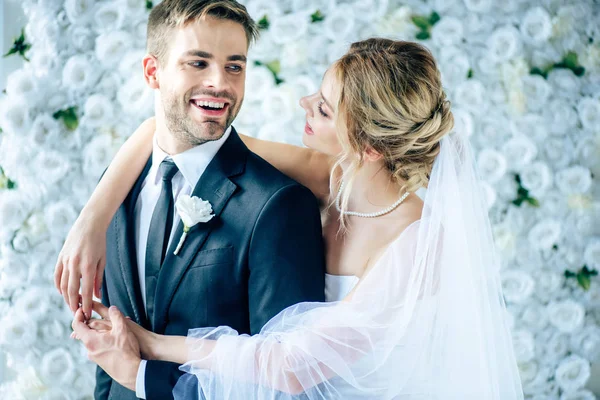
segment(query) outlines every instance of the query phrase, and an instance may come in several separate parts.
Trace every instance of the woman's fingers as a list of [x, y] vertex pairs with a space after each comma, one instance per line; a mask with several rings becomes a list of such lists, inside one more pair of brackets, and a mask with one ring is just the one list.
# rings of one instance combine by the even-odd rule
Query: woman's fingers
[[96, 301], [93, 301], [92, 307], [94, 311], [98, 313], [102, 318], [106, 320], [110, 320], [108, 308], [101, 303]]

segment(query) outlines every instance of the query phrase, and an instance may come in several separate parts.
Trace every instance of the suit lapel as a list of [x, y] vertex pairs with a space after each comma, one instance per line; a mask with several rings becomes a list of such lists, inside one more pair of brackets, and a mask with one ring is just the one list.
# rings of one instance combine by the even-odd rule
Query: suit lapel
[[233, 128], [229, 137], [209, 165], [197, 183], [191, 195], [198, 197], [211, 203], [215, 217], [207, 223], [201, 223], [191, 229], [182, 248], [177, 255], [173, 255], [183, 231], [183, 223], [180, 221], [174, 233], [158, 278], [154, 317], [152, 323], [152, 331], [159, 333], [163, 333], [167, 322], [167, 311], [176, 290], [191, 262], [203, 245], [214, 226], [220, 223], [220, 215], [232, 195], [238, 186], [229, 179], [244, 172], [248, 150]]
[[130, 313], [126, 314], [135, 317], [136, 322], [145, 327], [149, 327], [142, 299], [138, 273], [136, 249], [135, 212], [135, 206], [141, 190], [143, 182], [148, 174], [152, 164], [152, 158], [150, 157], [143, 171], [126, 200], [122, 205], [115, 216], [114, 223], [123, 229], [117, 229], [118, 235], [117, 243], [123, 246], [117, 250], [119, 257], [118, 263], [119, 265], [124, 289], [130, 301], [131, 307]]

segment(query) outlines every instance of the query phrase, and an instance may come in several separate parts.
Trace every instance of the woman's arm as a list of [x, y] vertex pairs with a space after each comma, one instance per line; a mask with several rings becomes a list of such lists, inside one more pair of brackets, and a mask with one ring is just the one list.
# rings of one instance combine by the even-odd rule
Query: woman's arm
[[99, 297], [105, 263], [106, 243], [106, 232], [113, 216], [128, 194], [144, 167], [152, 150], [152, 139], [154, 132], [154, 118], [145, 121], [123, 145], [106, 171], [69, 233], [57, 260], [54, 277], [55, 285], [73, 312], [79, 308], [79, 290], [81, 285], [83, 310], [87, 319], [91, 316], [93, 294]]
[[267, 161], [279, 170], [285, 174], [311, 190], [322, 204], [326, 203], [330, 192], [330, 172], [335, 162], [332, 157], [314, 150], [293, 145], [276, 142], [266, 141], [240, 134], [240, 136], [249, 149]]

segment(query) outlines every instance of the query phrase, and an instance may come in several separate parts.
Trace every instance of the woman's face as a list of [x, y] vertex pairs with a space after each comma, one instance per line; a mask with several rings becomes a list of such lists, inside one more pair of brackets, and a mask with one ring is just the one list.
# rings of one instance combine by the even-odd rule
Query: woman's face
[[338, 103], [339, 95], [339, 86], [335, 78], [334, 72], [330, 69], [325, 74], [321, 86], [320, 91], [312, 95], [301, 98], [300, 105], [306, 110], [306, 123], [303, 136], [303, 143], [308, 147], [323, 153], [333, 156], [338, 156], [342, 151], [342, 147], [339, 141], [338, 134], [338, 129], [335, 124], [337, 113], [336, 107]]

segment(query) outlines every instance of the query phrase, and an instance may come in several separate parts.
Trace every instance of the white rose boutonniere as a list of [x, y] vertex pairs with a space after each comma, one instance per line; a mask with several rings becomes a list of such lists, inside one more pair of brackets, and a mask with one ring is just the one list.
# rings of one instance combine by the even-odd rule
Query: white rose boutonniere
[[193, 227], [199, 223], [205, 223], [211, 220], [214, 216], [212, 206], [209, 202], [195, 196], [183, 195], [178, 198], [176, 203], [176, 207], [179, 215], [184, 225], [184, 230], [174, 254], [177, 256], [184, 243], [188, 233], [191, 229]]

